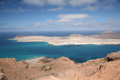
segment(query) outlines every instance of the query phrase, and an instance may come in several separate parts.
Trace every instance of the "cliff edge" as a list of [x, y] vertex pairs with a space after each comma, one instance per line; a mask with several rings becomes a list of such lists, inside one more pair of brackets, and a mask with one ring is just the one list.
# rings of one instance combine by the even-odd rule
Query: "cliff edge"
[[75, 62], [70, 60], [69, 58], [63, 57], [57, 59], [46, 61], [46, 59], [45, 58], [36, 62], [34, 62], [38, 64], [30, 64], [29, 62], [25, 61], [18, 62], [16, 59], [12, 58], [13, 59], [7, 58], [0, 59], [0, 80], [120, 80], [120, 51], [117, 52], [108, 54], [105, 58], [96, 59], [94, 60], [90, 60], [86, 62], [82, 63], [75, 63]]

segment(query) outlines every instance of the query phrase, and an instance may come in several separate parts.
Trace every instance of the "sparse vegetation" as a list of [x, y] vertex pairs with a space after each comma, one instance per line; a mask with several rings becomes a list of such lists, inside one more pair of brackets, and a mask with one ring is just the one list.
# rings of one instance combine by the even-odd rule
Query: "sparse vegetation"
[[80, 66], [77, 65], [76, 67], [79, 69], [80, 69]]
[[52, 67], [50, 67], [46, 65], [45, 65], [41, 67], [41, 70], [46, 70], [44, 71], [52, 70]]
[[97, 65], [99, 64], [95, 62], [94, 64]]
[[41, 70], [43, 70], [47, 67], [46, 66], [47, 65], [42, 66]]
[[106, 59], [104, 58], [100, 59], [103, 61], [106, 61]]

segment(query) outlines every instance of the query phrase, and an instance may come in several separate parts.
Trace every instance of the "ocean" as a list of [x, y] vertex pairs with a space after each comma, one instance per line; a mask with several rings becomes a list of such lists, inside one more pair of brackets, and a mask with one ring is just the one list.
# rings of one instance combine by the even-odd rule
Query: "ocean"
[[13, 40], [7, 40], [19, 35], [34, 35], [51, 36], [68, 36], [72, 34], [79, 34], [88, 35], [99, 34], [102, 32], [78, 32], [74, 31], [70, 32], [66, 31], [57, 31], [55, 32], [43, 31], [41, 32], [0, 32], [0, 58], [15, 58], [19, 61], [29, 59], [40, 57], [56, 58], [63, 57], [67, 57], [76, 62], [84, 62], [91, 59], [103, 58], [104, 57], [109, 53], [114, 52], [116, 52], [120, 50], [120, 45], [70, 45], [58, 46], [54, 46], [49, 44], [45, 42], [17, 42]]

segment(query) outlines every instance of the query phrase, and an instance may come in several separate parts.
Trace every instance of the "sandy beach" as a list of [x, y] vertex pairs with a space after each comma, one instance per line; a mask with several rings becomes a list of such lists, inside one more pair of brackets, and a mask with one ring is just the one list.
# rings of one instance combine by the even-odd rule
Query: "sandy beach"
[[74, 34], [69, 36], [63, 37], [55, 37], [41, 36], [17, 36], [10, 40], [16, 40], [18, 42], [46, 42], [52, 45], [67, 45], [71, 44], [78, 45], [90, 44], [97, 45], [103, 45], [116, 44], [120, 44], [120, 33], [106, 32], [104, 32], [100, 35], [94, 35], [86, 36], [79, 34]]

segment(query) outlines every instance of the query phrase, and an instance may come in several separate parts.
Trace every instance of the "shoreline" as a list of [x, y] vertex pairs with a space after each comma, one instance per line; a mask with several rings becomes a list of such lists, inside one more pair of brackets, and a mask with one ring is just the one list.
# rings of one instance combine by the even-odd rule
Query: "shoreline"
[[[120, 51], [116, 52], [108, 53], [108, 55], [106, 57], [92, 60], [89, 60], [83, 63], [76, 63], [69, 59], [70, 58], [65, 57], [61, 57], [56, 59], [52, 61], [46, 62], [41, 61], [37, 62], [34, 64], [30, 64], [25, 61], [18, 62], [15, 58], [8, 58], [0, 59], [0, 73], [1, 79], [16, 80], [57, 80], [79, 80], [77, 79], [86, 80], [113, 80], [111, 79], [119, 80], [120, 78], [119, 74], [120, 72]], [[108, 76], [109, 75], [111, 76]]]
[[[24, 61], [31, 65], [40, 65], [47, 62], [49, 62], [55, 60], [55, 58], [42, 57], [35, 57], [37, 58], [33, 58], [24, 60], [18, 61], [20, 62]], [[41, 62], [41, 64], [39, 63]]]
[[[38, 36], [37, 37], [33, 36], [27, 36], [25, 37], [19, 38], [7, 39], [10, 40], [15, 40], [15, 42], [47, 42], [47, 43], [55, 46], [64, 45], [120, 45], [120, 39], [101, 39], [91, 38], [93, 39], [89, 38], [91, 39], [87, 38], [88, 39], [78, 38], [79, 39], [75, 38], [70, 39], [62, 40], [64, 39], [59, 39], [59, 37], [53, 37], [55, 38], [49, 37], [53, 39], [47, 39], [49, 40], [43, 39], [45, 40], [40, 40], [44, 37]], [[31, 39], [35, 37], [36, 39]], [[40, 39], [37, 38], [39, 37]], [[43, 36], [45, 37], [47, 36]]]
[[116, 45], [120, 44], [120, 33], [109, 32], [107, 31], [99, 35], [88, 35], [88, 36], [80, 34], [73, 34], [69, 36], [61, 37], [51, 36], [53, 37], [47, 36], [27, 36], [21, 35], [17, 36], [12, 39], [8, 39], [11, 40], [16, 40], [16, 42], [47, 42], [47, 43], [55, 46], [62, 45], [112, 45], [112, 44]]
[[[47, 43], [54, 46], [60, 46], [73, 45], [77, 45], [75, 46], [80, 45], [120, 45], [120, 42], [116, 43], [106, 43], [102, 44], [101, 42], [101, 44], [97, 43], [71, 43], [73, 44], [69, 43], [65, 43], [59, 44], [54, 44], [47, 42], [45, 43]], [[15, 40], [15, 42], [45, 42], [43, 41], [18, 41], [15, 39], [7, 39], [10, 40]]]
[[[17, 62], [24, 62], [24, 61], [28, 63], [26, 64], [33, 65], [42, 65], [50, 62], [57, 59], [62, 58], [62, 57], [57, 58], [45, 57], [35, 57], [37, 58], [25, 59]], [[108, 55], [112, 54], [113, 53], [117, 53], [115, 52], [110, 52], [112, 53], [108, 53], [105, 57], [102, 57], [94, 59], [90, 59], [84, 62], [76, 62], [73, 60], [72, 60], [68, 57], [65, 58], [67, 58], [74, 62], [77, 64], [81, 63], [85, 63], [90, 61], [99, 60], [104, 58]], [[118, 51], [116, 52], [120, 52], [120, 50]], [[64, 56], [63, 55], [63, 57], [64, 57]], [[16, 58], [15, 57], [15, 59], [16, 59]]]
[[72, 42], [68, 43], [70, 42], [66, 43], [59, 42], [61, 43], [56, 43], [45, 41], [19, 41], [19, 39], [8, 39], [11, 40], [15, 40], [15, 42], [45, 42], [51, 45], [56, 46], [60, 46], [64, 45], [62, 46], [67, 45], [120, 45], [120, 40], [117, 40], [113, 41], [115, 40], [112, 41], [108, 40], [111, 42], [107, 42], [107, 39], [106, 42], [100, 42], [94, 43], [90, 42], [89, 44], [89, 42], [85, 43], [76, 43], [73, 42], [71, 43]]
[[[47, 42], [43, 42], [44, 44], [45, 43], [55, 46], [66, 46], [73, 45], [77, 46], [82, 45], [120, 45], [120, 43], [112, 44], [113, 43], [105, 44], [96, 44], [98, 43], [94, 44], [87, 44], [81, 43], [73, 44], [75, 43], [71, 44], [67, 43], [63, 44], [58, 44], [60, 45], [54, 44], [52, 44]], [[10, 40], [17, 42], [24, 42], [22, 43], [26, 42], [25, 43], [29, 42], [27, 43], [32, 42], [30, 43], [34, 42], [32, 43], [36, 42], [35, 43], [41, 42], [42, 44], [42, 42], [43, 41], [18, 41], [15, 39], [7, 39]]]

